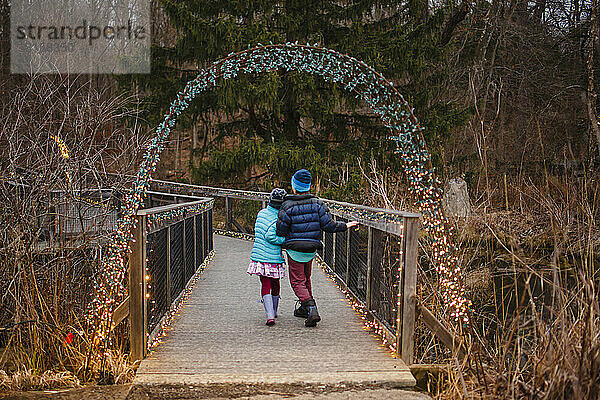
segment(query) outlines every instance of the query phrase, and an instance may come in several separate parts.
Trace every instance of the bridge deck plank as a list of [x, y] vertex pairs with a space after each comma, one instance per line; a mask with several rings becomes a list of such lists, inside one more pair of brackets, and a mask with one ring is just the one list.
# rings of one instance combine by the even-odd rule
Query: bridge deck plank
[[280, 305], [280, 315], [275, 326], [265, 327], [263, 306], [258, 301], [260, 297], [258, 278], [248, 276], [245, 271], [249, 260], [251, 242], [220, 236], [214, 236], [215, 257], [202, 276], [163, 341], [141, 364], [136, 374], [136, 383], [200, 384], [207, 383], [314, 383], [329, 384], [341, 382], [363, 383], [369, 382], [387, 384], [399, 387], [414, 386], [415, 380], [402, 360], [393, 358], [390, 352], [371, 334], [364, 330], [360, 319], [349, 306], [345, 297], [317, 266], [313, 270], [313, 290], [323, 321], [315, 328], [304, 328], [303, 320], [292, 316], [295, 300], [287, 277], [281, 281], [282, 299]]

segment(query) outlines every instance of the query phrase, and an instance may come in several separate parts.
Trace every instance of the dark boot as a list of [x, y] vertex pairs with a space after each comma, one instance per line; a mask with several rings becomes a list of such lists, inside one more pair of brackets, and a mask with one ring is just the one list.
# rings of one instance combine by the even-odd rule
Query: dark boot
[[315, 327], [317, 324], [321, 319], [318, 313], [316, 302], [315, 303], [314, 299], [310, 299], [305, 302], [303, 302], [303, 304], [308, 311], [308, 316], [305, 322], [305, 326], [308, 327]]
[[[304, 308], [303, 302], [300, 302], [300, 306], [297, 306], [294, 311], [294, 315], [295, 317], [304, 318], [308, 318], [308, 310], [305, 306]], [[299, 300], [297, 303], [298, 304]]]

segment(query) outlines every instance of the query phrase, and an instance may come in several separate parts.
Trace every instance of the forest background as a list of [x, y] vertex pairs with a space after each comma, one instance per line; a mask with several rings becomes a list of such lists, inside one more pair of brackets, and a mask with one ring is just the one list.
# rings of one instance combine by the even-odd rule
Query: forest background
[[[442, 178], [463, 176], [476, 195], [490, 190], [490, 177], [534, 175], [543, 176], [544, 168], [581, 170], [599, 156], [596, 128], [594, 74], [594, 48], [588, 45], [591, 3], [555, 1], [432, 2], [413, 0], [407, 2], [355, 1], [239, 2], [163, 1], [156, 13], [153, 55], [153, 74], [134, 79], [149, 126], [156, 126], [179, 89], [203, 67], [217, 59], [257, 43], [313, 42], [364, 61], [390, 79], [411, 104], [425, 129], [424, 134], [435, 165]], [[377, 170], [391, 180], [389, 187], [398, 187], [398, 161], [389, 154], [392, 147], [382, 140], [387, 133], [373, 113], [336, 85], [329, 85], [316, 77], [294, 73], [273, 73], [261, 76], [243, 77], [199, 98], [185, 114], [183, 123], [171, 139], [171, 153], [164, 158], [162, 176], [190, 181], [266, 190], [274, 184], [285, 185], [297, 166], [307, 167], [315, 174], [318, 194], [337, 199], [367, 201], [366, 183], [358, 163], [376, 162]], [[484, 197], [491, 207], [493, 198]]]
[[[386, 76], [415, 109], [437, 174], [445, 186], [450, 179], [461, 178], [467, 183], [471, 211], [468, 217], [454, 219], [467, 296], [472, 300], [474, 328], [468, 350], [474, 355], [461, 363], [423, 331], [418, 345], [420, 362], [451, 362], [452, 369], [433, 391], [441, 396], [462, 396], [467, 392], [496, 396], [510, 389], [515, 396], [558, 398], [568, 393], [584, 399], [598, 393], [600, 370], [600, 315], [597, 304], [600, 243], [598, 193], [600, 134], [597, 102], [600, 55], [600, 27], [597, 0], [479, 0], [331, 1], [327, 0], [245, 1], [156, 0], [152, 2], [152, 74], [124, 76], [18, 76], [9, 74], [9, 0], [0, 0], [0, 164], [3, 177], [13, 177], [25, 171], [37, 172], [27, 178], [45, 191], [66, 187], [64, 162], [52, 136], [60, 136], [71, 152], [69, 171], [74, 181], [83, 181], [90, 168], [132, 174], [146, 145], [176, 94], [203, 68], [218, 59], [253, 45], [292, 42], [316, 44], [362, 60]], [[410, 208], [405, 182], [395, 150], [377, 116], [338, 86], [309, 75], [276, 71], [258, 76], [242, 76], [200, 96], [185, 110], [162, 155], [157, 177], [205, 185], [267, 191], [277, 186], [287, 188], [294, 170], [305, 167], [312, 172], [315, 192], [320, 196], [379, 207]], [[89, 286], [77, 277], [90, 268], [70, 265], [68, 251], [55, 262], [39, 262], [31, 256], [37, 199], [17, 199], [2, 185], [2, 260], [0, 324], [43, 318], [47, 303], [58, 309], [53, 325], [81, 314]], [[76, 360], [62, 365], [61, 356], [33, 326], [15, 334], [42, 352], [33, 369], [62, 368], [75, 371]], [[429, 265], [427, 248], [420, 248], [420, 300], [444, 318], [443, 299], [437, 298], [437, 280]], [[29, 287], [29, 275], [63, 276], [67, 270], [73, 278], [46, 300]], [[31, 361], [32, 352], [25, 351], [10, 360], [12, 366]]]

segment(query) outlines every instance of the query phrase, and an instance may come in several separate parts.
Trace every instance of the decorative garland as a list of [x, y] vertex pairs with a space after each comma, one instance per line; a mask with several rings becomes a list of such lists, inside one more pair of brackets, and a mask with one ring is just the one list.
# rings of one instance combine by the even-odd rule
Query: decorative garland
[[214, 203], [214, 199], [212, 199], [207, 201], [189, 206], [176, 208], [159, 213], [154, 214], [150, 214], [147, 219], [147, 228], [150, 229], [155, 226], [168, 221], [175, 219], [182, 219], [188, 215], [193, 215], [202, 213], [207, 210], [213, 207]]
[[349, 56], [316, 46], [288, 43], [279, 45], [262, 45], [237, 53], [232, 53], [203, 70], [180, 91], [156, 131], [156, 135], [147, 148], [132, 188], [126, 196], [118, 227], [111, 239], [99, 276], [95, 284], [89, 322], [94, 331], [92, 344], [100, 350], [107, 345], [113, 311], [126, 295], [125, 278], [127, 257], [131, 250], [132, 230], [136, 223], [135, 214], [142, 203], [148, 190], [166, 140], [178, 117], [197, 95], [217, 85], [220, 80], [234, 78], [241, 74], [263, 73], [275, 70], [294, 71], [320, 75], [327, 82], [336, 83], [362, 100], [380, 117], [383, 123], [390, 131], [389, 139], [394, 141], [397, 146], [395, 153], [402, 158], [404, 170], [410, 183], [409, 190], [416, 202], [416, 208], [423, 216], [425, 239], [431, 243], [433, 264], [439, 275], [441, 294], [449, 307], [450, 315], [458, 321], [467, 322], [468, 305], [460, 279], [461, 275], [450, 226], [441, 208], [441, 190], [439, 180], [434, 177], [430, 156], [427, 151], [418, 121], [413, 110], [389, 81], [365, 63]]
[[215, 228], [214, 233], [223, 236], [230, 237], [243, 240], [254, 241], [254, 236], [250, 234], [231, 231], [216, 229]]

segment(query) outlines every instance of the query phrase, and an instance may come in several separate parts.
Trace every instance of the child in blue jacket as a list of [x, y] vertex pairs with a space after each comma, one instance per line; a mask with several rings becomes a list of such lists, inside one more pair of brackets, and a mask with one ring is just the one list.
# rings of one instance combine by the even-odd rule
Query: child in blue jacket
[[267, 320], [266, 325], [274, 325], [278, 307], [279, 300], [280, 286], [279, 279], [285, 277], [285, 264], [282, 255], [281, 245], [286, 238], [276, 236], [276, 224], [280, 207], [286, 194], [285, 190], [276, 188], [272, 191], [270, 197], [268, 206], [259, 212], [255, 224], [255, 239], [251, 254], [251, 261], [246, 272], [251, 275], [258, 275], [261, 283], [261, 294]]
[[276, 226], [276, 234], [286, 238], [282, 246], [287, 252], [290, 278], [290, 283], [301, 304], [294, 312], [294, 316], [305, 318], [305, 326], [314, 328], [321, 319], [316, 306], [312, 291], [311, 279], [312, 261], [316, 254], [316, 250], [322, 247], [321, 239], [323, 231], [332, 233], [344, 231], [359, 224], [355, 221], [344, 223], [334, 221], [326, 205], [317, 197], [309, 193], [312, 178], [310, 172], [305, 169], [300, 169], [293, 175], [291, 183], [294, 194], [287, 195], [280, 209]]

